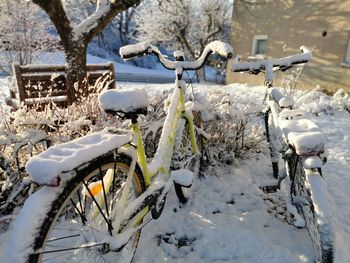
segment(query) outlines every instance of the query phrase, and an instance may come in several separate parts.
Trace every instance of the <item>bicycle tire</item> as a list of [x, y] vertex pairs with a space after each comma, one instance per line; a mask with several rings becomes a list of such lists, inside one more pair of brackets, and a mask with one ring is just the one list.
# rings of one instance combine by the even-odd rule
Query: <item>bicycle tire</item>
[[[78, 244], [78, 241], [88, 240], [87, 234], [95, 238], [94, 242], [98, 243], [100, 234], [100, 239], [109, 232], [106, 226], [107, 222], [101, 221], [101, 212], [95, 219], [87, 209], [92, 208], [93, 205], [97, 206], [98, 200], [91, 198], [92, 192], [88, 196], [84, 196], [83, 192], [90, 188], [91, 183], [98, 182], [102, 183], [101, 174], [105, 174], [108, 169], [112, 169], [112, 178], [110, 184], [108, 193], [104, 193], [105, 204], [100, 204], [104, 214], [113, 213], [113, 200], [117, 198], [118, 191], [125, 180], [130, 167], [131, 158], [125, 155], [116, 155], [116, 151], [112, 151], [96, 158], [90, 162], [75, 169], [77, 174], [65, 184], [60, 192], [57, 196], [49, 205], [49, 209], [45, 215], [43, 215], [44, 219], [34, 236], [31, 246], [34, 253], [28, 254], [27, 262], [39, 262], [50, 259], [50, 255], [57, 254], [51, 257], [57, 260], [56, 257], [60, 256], [58, 246], [57, 253], [44, 251], [47, 247], [52, 252], [52, 245], [61, 246], [72, 249], [72, 256], [61, 252], [62, 259], [72, 262], [75, 258], [80, 262], [95, 262], [98, 257], [108, 258], [112, 256], [115, 263], [115, 252], [103, 250], [97, 246], [89, 248], [81, 248], [85, 244]], [[141, 169], [136, 165], [133, 177], [133, 188], [134, 196], [129, 195], [134, 198], [145, 191], [145, 184], [142, 175]], [[126, 246], [131, 250], [128, 255], [132, 254], [131, 260], [136, 249], [141, 230], [138, 230], [133, 236]], [[62, 238], [56, 235], [62, 231]], [[86, 242], [91, 244], [91, 239]], [[81, 247], [78, 250], [72, 248]], [[67, 229], [63, 227], [67, 224]], [[65, 262], [60, 259], [59, 262]]]
[[[193, 159], [193, 154], [189, 132], [189, 126], [186, 120], [181, 134], [177, 134], [180, 136], [175, 144], [174, 154], [173, 159], [172, 165], [172, 169], [176, 169], [183, 168], [180, 166], [184, 163], [188, 162], [185, 168], [193, 172], [195, 176], [199, 175], [199, 171], [203, 153], [203, 149], [204, 145], [203, 138], [195, 128], [195, 134], [196, 142], [199, 153], [200, 154]], [[188, 200], [188, 192], [185, 187], [184, 187], [179, 184], [174, 182], [175, 192], [178, 198], [181, 203], [186, 203]], [[201, 121], [200, 114], [196, 111], [192, 112], [194, 119], [194, 124], [196, 128], [201, 128]]]
[[[316, 262], [325, 263], [334, 263], [334, 247], [333, 249], [334, 235], [331, 222], [322, 225], [318, 219], [323, 211], [319, 211], [320, 207], [316, 211], [310, 184], [307, 183], [308, 180], [301, 162], [300, 157], [296, 156], [291, 157], [289, 163], [290, 175], [294, 175], [291, 179], [291, 190], [292, 200], [298, 211], [304, 218], [306, 227], [311, 240], [316, 252]], [[321, 177], [320, 180], [323, 180], [320, 169], [315, 173], [310, 176], [317, 176]], [[295, 168], [295, 171], [291, 170]], [[320, 192], [320, 189], [316, 190]], [[322, 194], [326, 195], [327, 193]]]
[[278, 164], [280, 156], [279, 155], [279, 151], [276, 145], [276, 141], [277, 139], [276, 135], [276, 131], [273, 118], [273, 115], [271, 111], [271, 107], [265, 112], [264, 117], [265, 133], [268, 146], [270, 153], [271, 162], [272, 166], [272, 171], [273, 177], [277, 179], [279, 175], [279, 171]]

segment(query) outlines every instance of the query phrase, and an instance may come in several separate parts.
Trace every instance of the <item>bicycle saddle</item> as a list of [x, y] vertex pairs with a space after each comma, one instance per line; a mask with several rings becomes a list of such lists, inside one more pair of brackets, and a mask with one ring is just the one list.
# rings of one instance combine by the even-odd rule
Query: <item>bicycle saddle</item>
[[147, 106], [149, 105], [147, 93], [143, 90], [119, 90], [113, 89], [111, 90], [107, 90], [103, 92], [99, 95], [99, 102], [100, 108], [106, 112], [111, 114], [120, 116], [120, 112], [124, 118], [131, 119], [136, 115], [140, 114], [147, 115]]
[[320, 154], [324, 152], [325, 142], [325, 136], [320, 129], [315, 123], [310, 120], [306, 119], [301, 119], [297, 120], [279, 120], [280, 127], [285, 137], [288, 141], [295, 149], [297, 154], [303, 156], [307, 156], [316, 155]]

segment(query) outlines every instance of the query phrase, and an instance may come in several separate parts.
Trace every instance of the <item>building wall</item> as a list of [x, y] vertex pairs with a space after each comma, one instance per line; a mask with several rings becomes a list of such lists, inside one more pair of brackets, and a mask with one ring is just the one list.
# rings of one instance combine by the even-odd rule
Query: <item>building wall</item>
[[[255, 5], [248, 9], [241, 4], [235, 3], [233, 13], [231, 42], [235, 55], [238, 54], [242, 56], [242, 60], [247, 60], [251, 53], [253, 39], [254, 35], [268, 35], [266, 58], [276, 58], [289, 55], [300, 52], [299, 47], [304, 45], [311, 49], [313, 54], [312, 62], [306, 66], [298, 84], [300, 88], [312, 89], [319, 85], [323, 88], [331, 92], [343, 87], [350, 92], [350, 65], [344, 65], [345, 58], [349, 43], [350, 27], [350, 0], [270, 0], [263, 4]], [[246, 82], [254, 84], [264, 83], [254, 76], [246, 76], [249, 74], [233, 73], [227, 73], [227, 83], [238, 82]], [[281, 75], [277, 79], [282, 80]]]

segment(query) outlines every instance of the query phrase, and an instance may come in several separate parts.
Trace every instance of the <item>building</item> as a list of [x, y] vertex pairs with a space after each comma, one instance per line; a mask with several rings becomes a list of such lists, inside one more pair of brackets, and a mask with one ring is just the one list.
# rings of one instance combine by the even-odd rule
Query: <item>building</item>
[[[298, 82], [298, 88], [313, 89], [318, 85], [331, 93], [342, 88], [350, 93], [350, 0], [266, 0], [258, 4], [244, 5], [239, 1], [235, 1], [233, 10], [231, 42], [235, 55], [240, 54], [243, 60], [252, 60], [260, 58], [276, 58], [290, 55], [300, 52], [299, 47], [304, 45], [313, 50], [313, 59], [305, 68]], [[245, 82], [253, 84], [262, 84], [263, 78], [241, 73], [233, 73], [228, 70], [227, 83], [238, 82]], [[283, 73], [279, 73], [275, 85], [282, 85]]]

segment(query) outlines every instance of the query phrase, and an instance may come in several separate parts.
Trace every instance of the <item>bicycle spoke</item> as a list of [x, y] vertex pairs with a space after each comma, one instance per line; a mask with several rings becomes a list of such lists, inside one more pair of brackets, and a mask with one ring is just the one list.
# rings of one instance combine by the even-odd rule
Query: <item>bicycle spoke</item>
[[[44, 239], [40, 237], [44, 242], [37, 246], [33, 252], [28, 258], [32, 261], [41, 259], [44, 262], [86, 262], [105, 262], [114, 257], [115, 251], [111, 251], [109, 247], [105, 242], [105, 237], [113, 234], [112, 217], [119, 212], [114, 209], [116, 199], [120, 197], [121, 186], [125, 181], [130, 168], [129, 164], [130, 162], [128, 157], [117, 157], [122, 160], [115, 161], [115, 156], [110, 155], [111, 158], [105, 158], [102, 163], [97, 161], [90, 166], [78, 170], [79, 174], [66, 189], [66, 195], [62, 198], [56, 198], [62, 209], [52, 211], [56, 214], [55, 219], [47, 233]], [[133, 192], [126, 201], [129, 202], [137, 197], [138, 194], [145, 189], [135, 188]], [[138, 235], [134, 234], [130, 238], [130, 249], [135, 250]], [[138, 167], [135, 173], [131, 180], [136, 180], [137, 183], [141, 182], [141, 173]], [[133, 187], [145, 187], [141, 184], [133, 185]]]
[[47, 242], [55, 242], [55, 241], [69, 238], [76, 237], [80, 236], [80, 234], [75, 234], [77, 235], [72, 235], [64, 237], [56, 238], [48, 240]]
[[57, 245], [55, 245], [47, 244], [46, 247], [59, 248], [65, 248], [63, 249], [69, 248], [67, 246]]
[[48, 254], [61, 252], [74, 250], [85, 249], [86, 249], [99, 246], [102, 246], [106, 243], [101, 243], [97, 244], [89, 245], [85, 246], [87, 245], [77, 247], [67, 248], [62, 249], [52, 250], [41, 252], [33, 253], [33, 255], [44, 254]]
[[101, 170], [101, 167], [99, 167], [99, 169], [101, 180], [103, 192], [104, 200], [105, 202], [105, 206], [108, 219], [109, 217], [109, 211], [107, 202], [107, 198], [105, 189], [104, 180], [103, 181], [104, 177], [103, 174]]
[[[82, 229], [76, 229], [66, 228], [56, 227], [51, 228], [54, 230], [69, 231], [71, 231], [88, 232], [88, 230]], [[85, 225], [84, 228], [89, 228], [96, 231], [100, 231], [99, 230], [91, 226], [87, 225]]]
[[103, 212], [102, 209], [96, 200], [88, 186], [86, 182], [84, 181], [83, 180], [83, 184], [89, 193], [89, 194], [93, 200], [98, 209], [105, 221], [108, 226], [108, 229], [111, 236], [112, 234], [112, 230], [113, 228], [110, 222], [106, 216]]
[[115, 183], [116, 173], [116, 167], [117, 163], [115, 162], [114, 161], [113, 174], [113, 179], [112, 184], [114, 190]]
[[[53, 229], [53, 230], [68, 231], [80, 231], [78, 232], [82, 231], [86, 231], [88, 230], [78, 229], [64, 228], [55, 227], [51, 229]], [[90, 227], [88, 226], [83, 226], [86, 227]]]
[[77, 191], [78, 198], [80, 206], [82, 210], [83, 211], [81, 211], [84, 216], [85, 216], [85, 209], [83, 209], [82, 202], [81, 203], [81, 198], [80, 191]]
[[75, 209], [78, 213], [82, 221], [82, 222], [84, 226], [87, 220], [85, 216], [78, 208], [75, 203], [71, 198], [70, 200]]

